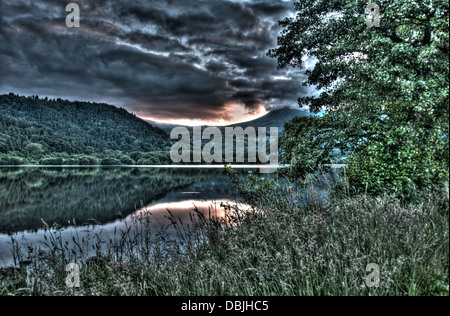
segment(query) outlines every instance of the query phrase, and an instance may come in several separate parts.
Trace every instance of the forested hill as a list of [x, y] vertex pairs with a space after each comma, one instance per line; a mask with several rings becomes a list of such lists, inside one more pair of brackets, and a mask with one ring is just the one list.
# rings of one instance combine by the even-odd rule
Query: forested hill
[[101, 153], [108, 150], [119, 151], [124, 153], [164, 151], [170, 148], [170, 137], [161, 129], [150, 125], [124, 109], [120, 109], [110, 105], [87, 102], [73, 102], [60, 99], [56, 100], [40, 99], [36, 96], [32, 97], [26, 97], [11, 94], [0, 96], [0, 153], [8, 154], [15, 151], [19, 152], [30, 144], [41, 144], [43, 151], [53, 153], [64, 152], [70, 154], [84, 154]]

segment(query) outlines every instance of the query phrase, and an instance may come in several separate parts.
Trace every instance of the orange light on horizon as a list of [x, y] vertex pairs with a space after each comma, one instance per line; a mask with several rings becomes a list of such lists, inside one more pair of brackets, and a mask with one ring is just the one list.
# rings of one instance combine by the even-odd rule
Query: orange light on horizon
[[226, 106], [224, 112], [224, 116], [230, 117], [230, 119], [206, 120], [178, 119], [160, 119], [153, 117], [140, 117], [144, 120], [151, 121], [162, 124], [168, 124], [182, 126], [188, 126], [192, 127], [197, 126], [225, 126], [248, 122], [259, 118], [264, 116], [269, 113], [264, 106], [260, 106], [257, 111], [255, 111], [252, 113], [247, 112], [243, 106], [239, 104], [234, 103]]

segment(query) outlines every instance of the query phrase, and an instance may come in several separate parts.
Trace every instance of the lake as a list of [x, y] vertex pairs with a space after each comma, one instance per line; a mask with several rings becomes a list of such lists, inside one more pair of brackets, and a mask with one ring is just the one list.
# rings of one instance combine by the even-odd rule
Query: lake
[[[175, 218], [188, 223], [195, 207], [207, 217], [212, 213], [216, 216], [223, 216], [224, 210], [222, 203], [242, 203], [241, 199], [233, 188], [224, 169], [184, 169], [116, 167], [74, 168], [61, 167], [47, 168], [0, 168], [0, 267], [9, 266], [14, 263], [10, 244], [12, 235], [24, 249], [30, 246], [36, 248], [44, 241], [44, 224], [61, 228], [61, 235], [64, 241], [70, 242], [75, 235], [88, 235], [99, 230], [111, 235], [118, 231], [127, 229], [135, 216], [146, 217], [155, 231], [167, 227], [169, 234], [176, 234], [170, 231], [170, 220], [167, 215], [169, 209]], [[243, 176], [250, 170], [240, 170]]]

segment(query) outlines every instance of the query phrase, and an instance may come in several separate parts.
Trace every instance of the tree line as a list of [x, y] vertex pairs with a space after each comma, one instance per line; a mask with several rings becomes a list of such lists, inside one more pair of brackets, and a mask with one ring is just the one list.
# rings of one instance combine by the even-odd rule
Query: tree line
[[170, 163], [170, 157], [169, 152], [171, 144], [170, 137], [160, 128], [154, 127], [124, 109], [101, 103], [82, 102], [57, 99], [39, 98], [39, 96], [24, 97], [11, 93], [0, 97], [0, 165], [42, 164], [47, 165], [99, 165], [144, 164], [149, 165]]

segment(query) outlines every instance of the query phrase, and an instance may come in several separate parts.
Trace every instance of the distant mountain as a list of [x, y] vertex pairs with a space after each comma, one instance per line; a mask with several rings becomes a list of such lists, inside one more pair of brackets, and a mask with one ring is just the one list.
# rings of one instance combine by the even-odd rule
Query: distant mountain
[[273, 127], [278, 127], [280, 132], [284, 130], [284, 125], [289, 122], [296, 117], [310, 116], [310, 112], [298, 109], [288, 108], [284, 108], [280, 109], [274, 110], [264, 116], [260, 118], [247, 122], [231, 125], [233, 127], [240, 126], [244, 128], [251, 127], [255, 127], [256, 129], [259, 127], [264, 127], [268, 128]]
[[[128, 153], [136, 151], [147, 152], [166, 150], [172, 146], [169, 137], [161, 128], [154, 127], [124, 109], [118, 108], [111, 105], [77, 101], [40, 99], [36, 96], [32, 97], [26, 97], [10, 94], [0, 96], [0, 154], [10, 154], [14, 151], [18, 155], [24, 157], [34, 151], [47, 154], [64, 152], [70, 154], [88, 154], [104, 152], [108, 150]], [[24, 152], [29, 144], [33, 144], [28, 150]]]
[[[264, 127], [268, 128], [273, 127], [278, 127], [280, 136], [284, 129], [284, 125], [296, 117], [301, 117], [311, 115], [309, 111], [291, 108], [283, 108], [281, 109], [277, 109], [272, 111], [260, 118], [246, 122], [231, 125], [228, 127], [235, 127], [239, 126], [243, 128], [252, 127], [258, 128], [259, 127]], [[149, 123], [162, 129], [170, 135], [171, 130], [180, 125], [164, 124], [158, 123], [154, 121], [149, 121]], [[225, 127], [221, 127], [222, 130]], [[191, 127], [188, 128], [191, 130]]]
[[[278, 135], [280, 138], [283, 134], [285, 124], [289, 122], [296, 117], [302, 117], [309, 116], [311, 112], [290, 108], [283, 108], [281, 109], [274, 110], [257, 119], [227, 126], [218, 126], [222, 133], [222, 150], [224, 154], [232, 151], [236, 154], [237, 138], [233, 139], [233, 148], [226, 148], [225, 131], [226, 127], [241, 127], [245, 129], [252, 126], [258, 133], [258, 128], [265, 127], [268, 134], [271, 127], [278, 127]], [[248, 157], [249, 153], [255, 150], [258, 150], [259, 142], [254, 149], [249, 148], [249, 139], [244, 139], [245, 162], [248, 163]], [[166, 131], [169, 135], [171, 133], [172, 129], [180, 125], [163, 124], [159, 124], [153, 121], [151, 123]], [[209, 143], [212, 139], [202, 139], [201, 144], [204, 146]], [[190, 131], [192, 138], [193, 132], [193, 127], [184, 126]], [[202, 130], [206, 128], [208, 126], [203, 126]]]

